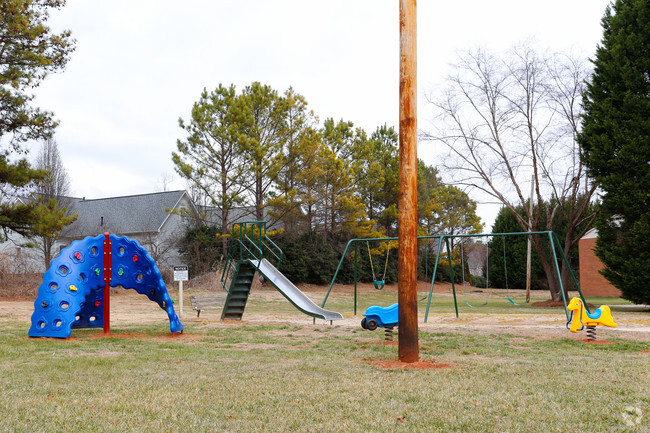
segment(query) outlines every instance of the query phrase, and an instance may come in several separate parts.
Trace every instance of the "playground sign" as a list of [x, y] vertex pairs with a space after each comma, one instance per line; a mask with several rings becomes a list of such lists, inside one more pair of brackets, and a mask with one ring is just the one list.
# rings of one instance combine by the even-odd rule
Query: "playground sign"
[[188, 266], [186, 265], [183, 265], [179, 266], [173, 266], [174, 281], [188, 281]]
[[178, 265], [173, 267], [174, 281], [179, 282], [179, 317], [183, 317], [183, 281], [188, 281], [189, 277], [188, 272], [188, 265]]

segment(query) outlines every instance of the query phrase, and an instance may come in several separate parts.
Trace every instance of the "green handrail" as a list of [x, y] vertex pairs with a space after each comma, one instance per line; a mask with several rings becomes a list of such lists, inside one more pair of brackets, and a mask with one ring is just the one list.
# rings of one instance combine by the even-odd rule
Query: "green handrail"
[[237, 268], [233, 261], [237, 256], [241, 257], [242, 253], [242, 248], [245, 247], [241, 241], [235, 237], [235, 224], [231, 229], [231, 236], [230, 243], [228, 247], [228, 251], [226, 259], [226, 264], [223, 269], [221, 279], [220, 281], [221, 285], [226, 292], [230, 294], [230, 292], [226, 284], [226, 280], [227, 280], [231, 270], [235, 272]]
[[[264, 258], [264, 249], [270, 253], [278, 262], [276, 266], [279, 267], [282, 261], [284, 254], [282, 250], [267, 234], [266, 221], [249, 221], [241, 223], [244, 227], [245, 238], [252, 244], [254, 245], [259, 252], [259, 256], [254, 257], [259, 260]], [[259, 235], [256, 241], [248, 237], [248, 227], [251, 227], [251, 235], [254, 236], [255, 228], [257, 228]]]
[[[229, 291], [225, 284], [231, 269], [236, 270], [233, 260], [260, 260], [264, 258], [264, 250], [268, 251], [277, 261], [278, 268], [284, 256], [283, 252], [280, 247], [267, 236], [266, 221], [244, 221], [232, 225], [231, 230], [231, 243], [228, 249], [227, 264], [222, 272], [221, 283], [222, 287], [229, 293]], [[250, 237], [248, 233], [250, 228]], [[256, 239], [256, 233], [259, 233]]]

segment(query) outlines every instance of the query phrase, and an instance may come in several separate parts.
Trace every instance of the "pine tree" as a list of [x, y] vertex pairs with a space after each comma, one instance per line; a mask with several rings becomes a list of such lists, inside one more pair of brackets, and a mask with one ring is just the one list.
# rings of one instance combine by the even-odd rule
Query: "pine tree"
[[238, 141], [239, 124], [238, 120], [243, 110], [233, 84], [228, 87], [219, 84], [217, 88], [209, 93], [204, 89], [199, 100], [192, 105], [191, 118], [187, 121], [179, 118], [179, 126], [187, 132], [187, 139], [177, 141], [177, 151], [172, 153], [172, 161], [178, 174], [187, 180], [189, 185], [197, 189], [206, 200], [206, 204], [217, 208], [219, 215], [219, 220], [215, 222], [221, 230], [222, 248], [226, 251], [227, 239], [230, 225], [237, 216], [233, 211], [235, 207], [244, 203], [243, 188], [240, 180], [243, 176], [243, 161]]
[[31, 91], [50, 74], [62, 70], [75, 46], [68, 30], [54, 35], [46, 25], [49, 10], [64, 7], [65, 0], [0, 0], [0, 203], [0, 228], [5, 236], [9, 230], [27, 236], [33, 236], [45, 227], [55, 223], [59, 215], [51, 203], [39, 204], [35, 202], [16, 201], [17, 197], [28, 193], [35, 183], [41, 182], [48, 176], [46, 171], [33, 169], [25, 158], [15, 156], [26, 153], [23, 146], [26, 141], [50, 138], [56, 125], [51, 113], [32, 107], [29, 103], [35, 98]]
[[596, 253], [606, 267], [602, 273], [608, 280], [622, 291], [625, 298], [633, 302], [650, 303], [650, 290], [647, 284], [647, 271], [650, 266], [650, 116], [650, 3], [646, 0], [618, 0], [606, 12], [602, 22], [604, 33], [593, 62], [595, 68], [584, 97], [585, 115], [583, 121], [583, 129], [578, 139], [584, 150], [584, 162], [604, 193], [602, 211], [595, 225], [599, 232]]

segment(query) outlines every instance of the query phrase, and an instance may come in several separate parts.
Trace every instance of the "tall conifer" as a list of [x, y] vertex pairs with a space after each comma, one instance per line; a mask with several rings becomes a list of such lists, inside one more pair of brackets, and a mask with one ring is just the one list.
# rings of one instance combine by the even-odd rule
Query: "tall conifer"
[[647, 283], [647, 272], [650, 267], [650, 39], [650, 3], [646, 0], [617, 0], [612, 7], [608, 7], [602, 21], [604, 35], [593, 62], [595, 69], [584, 97], [585, 115], [583, 119], [583, 129], [578, 139], [584, 150], [583, 160], [604, 193], [602, 213], [596, 223], [599, 234], [596, 251], [606, 267], [602, 274], [623, 292], [624, 297], [634, 302], [650, 303], [650, 289]]

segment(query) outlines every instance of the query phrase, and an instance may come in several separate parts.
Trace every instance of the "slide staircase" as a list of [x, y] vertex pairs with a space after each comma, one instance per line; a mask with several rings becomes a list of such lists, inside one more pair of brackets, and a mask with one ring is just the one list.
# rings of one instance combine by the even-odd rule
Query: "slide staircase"
[[238, 262], [222, 312], [221, 320], [241, 320], [246, 306], [256, 271], [251, 262], [242, 260]]
[[[221, 319], [241, 320], [255, 275], [257, 271], [300, 311], [312, 317], [327, 320], [339, 320], [343, 318], [340, 313], [323, 309], [314, 303], [287, 278], [278, 269], [283, 257], [283, 252], [273, 241], [266, 236], [266, 222], [262, 221], [241, 222], [233, 225], [227, 263], [222, 274], [221, 282], [222, 286], [228, 293], [224, 306]], [[264, 256], [276, 262], [276, 266]]]

